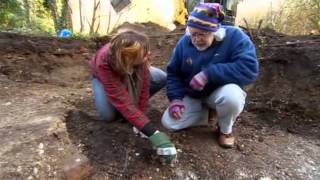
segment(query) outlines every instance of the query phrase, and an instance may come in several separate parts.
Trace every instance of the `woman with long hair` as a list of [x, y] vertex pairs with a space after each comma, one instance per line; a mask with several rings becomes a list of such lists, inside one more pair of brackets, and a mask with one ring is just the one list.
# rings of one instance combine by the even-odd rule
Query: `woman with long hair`
[[148, 137], [152, 144], [157, 149], [157, 154], [161, 156], [164, 163], [171, 163], [176, 157], [176, 148], [165, 133], [161, 132], [154, 126], [145, 113], [148, 106], [148, 101], [149, 97], [161, 89], [165, 85], [166, 75], [162, 70], [150, 66], [150, 53], [149, 40], [145, 35], [132, 31], [126, 31], [118, 34], [112, 38], [110, 42], [101, 48], [90, 62], [90, 66], [92, 71], [92, 81], [93, 89], [97, 111], [101, 119], [107, 121], [112, 121], [122, 116], [123, 118], [127, 120], [142, 133]]

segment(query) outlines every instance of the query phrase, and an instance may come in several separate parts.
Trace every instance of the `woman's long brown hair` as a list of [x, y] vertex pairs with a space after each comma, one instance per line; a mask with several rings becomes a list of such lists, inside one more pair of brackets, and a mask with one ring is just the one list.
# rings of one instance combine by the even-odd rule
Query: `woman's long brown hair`
[[127, 30], [129, 31], [121, 32], [111, 39], [111, 44], [109, 53], [108, 62], [111, 66], [114, 71], [120, 75], [131, 74], [133, 73], [135, 67], [140, 66], [146, 65], [148, 63], [144, 57], [148, 54], [150, 48], [149, 46], [149, 42], [148, 38], [144, 35], [140, 33], [131, 30]]

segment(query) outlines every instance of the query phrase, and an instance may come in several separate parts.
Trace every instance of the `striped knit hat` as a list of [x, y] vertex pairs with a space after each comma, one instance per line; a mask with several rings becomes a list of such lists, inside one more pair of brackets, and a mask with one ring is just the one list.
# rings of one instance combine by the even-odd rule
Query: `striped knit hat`
[[220, 25], [220, 23], [224, 18], [224, 13], [223, 13], [221, 5], [217, 3], [199, 3], [194, 9], [189, 16], [187, 23], [187, 26], [197, 28], [208, 31], [215, 32], [219, 29]]

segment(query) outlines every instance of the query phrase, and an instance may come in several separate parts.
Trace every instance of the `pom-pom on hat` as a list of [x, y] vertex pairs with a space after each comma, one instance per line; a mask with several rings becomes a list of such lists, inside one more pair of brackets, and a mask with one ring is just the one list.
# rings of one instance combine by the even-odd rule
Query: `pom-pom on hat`
[[220, 25], [220, 23], [224, 18], [224, 13], [223, 13], [221, 5], [217, 3], [199, 3], [190, 14], [187, 22], [187, 26], [197, 28], [208, 31], [215, 32], [219, 29]]

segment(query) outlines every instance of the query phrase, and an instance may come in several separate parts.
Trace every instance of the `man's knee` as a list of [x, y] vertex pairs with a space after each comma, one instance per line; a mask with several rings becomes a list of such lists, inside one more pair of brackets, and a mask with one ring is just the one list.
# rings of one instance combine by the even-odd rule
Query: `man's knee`
[[217, 104], [217, 106], [225, 111], [235, 114], [240, 114], [244, 108], [245, 100], [241, 98], [232, 96], [223, 96], [225, 97], [221, 97], [221, 98], [219, 101], [221, 102]]
[[167, 130], [172, 131], [177, 131], [183, 129], [182, 126], [182, 124], [178, 121], [173, 119], [169, 114], [168, 110], [166, 110], [162, 117], [161, 122], [162, 124]]
[[244, 107], [245, 101], [240, 99], [241, 98], [228, 97], [224, 97], [225, 99], [225, 103], [221, 105], [224, 108], [228, 111], [237, 114], [241, 113]]
[[204, 126], [208, 125], [208, 111], [204, 109], [200, 109], [199, 111], [193, 112], [184, 112], [182, 117], [180, 118], [182, 119], [175, 119], [170, 116], [168, 111], [167, 109], [162, 117], [162, 125], [167, 129], [171, 131], [177, 131], [188, 128], [193, 127]]
[[[227, 84], [219, 89], [210, 96], [209, 101], [209, 106], [214, 106], [222, 108], [230, 112], [236, 112], [240, 113], [243, 109], [245, 102], [246, 94], [238, 85], [234, 84]], [[216, 107], [211, 107], [214, 108]]]

